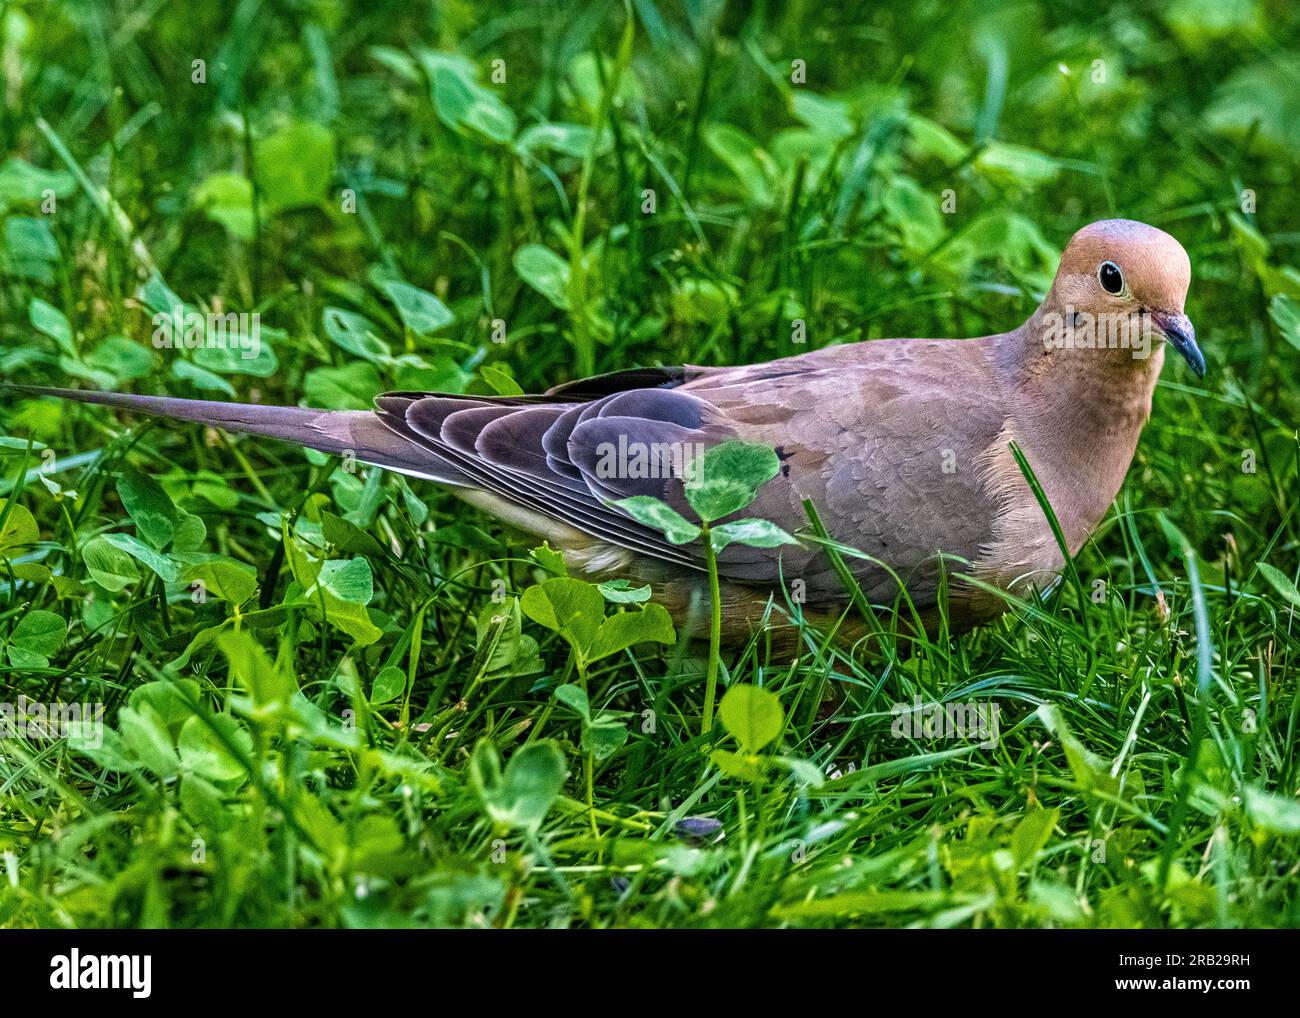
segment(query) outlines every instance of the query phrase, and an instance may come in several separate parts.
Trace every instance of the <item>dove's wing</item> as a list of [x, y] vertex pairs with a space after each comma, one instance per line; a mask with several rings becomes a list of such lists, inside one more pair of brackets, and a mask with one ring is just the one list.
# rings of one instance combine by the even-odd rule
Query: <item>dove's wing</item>
[[706, 448], [734, 436], [702, 399], [666, 386], [679, 384], [679, 372], [627, 372], [627, 383], [641, 388], [624, 388], [612, 377], [574, 384], [540, 397], [467, 397], [409, 392], [388, 393], [375, 400], [378, 419], [400, 437], [449, 464], [468, 485], [489, 493], [500, 503], [540, 519], [561, 522], [596, 543], [606, 543], [681, 566], [700, 567], [703, 563], [694, 550], [669, 543], [660, 532], [641, 524], [610, 503], [634, 495], [655, 495], [684, 510], [680, 476], [673, 459], [681, 450]]
[[[609, 544], [681, 566], [704, 568], [699, 545], [676, 545], [610, 503], [635, 495], [653, 495], [693, 519], [683, 488], [682, 465], [718, 443], [736, 438], [771, 445], [782, 462], [780, 472], [738, 516], [761, 516], [792, 532], [808, 524], [803, 500], [812, 499], [832, 537], [891, 565], [920, 601], [928, 601], [938, 583], [937, 552], [973, 561], [993, 538], [1000, 499], [990, 492], [980, 462], [1006, 423], [993, 394], [997, 383], [980, 344], [937, 341], [883, 341], [835, 348], [746, 368], [637, 370], [571, 383], [540, 397], [488, 398], [396, 393], [378, 398], [378, 417], [398, 434], [453, 465], [461, 477], [506, 505], [570, 526], [595, 543]], [[718, 557], [721, 576], [741, 583], [772, 584], [800, 577], [811, 600], [842, 595], [842, 586], [825, 557], [810, 547], [757, 548], [732, 543]], [[868, 594], [887, 597], [894, 586], [888, 569], [867, 560], [849, 560]], [[961, 375], [970, 385], [952, 384]]]

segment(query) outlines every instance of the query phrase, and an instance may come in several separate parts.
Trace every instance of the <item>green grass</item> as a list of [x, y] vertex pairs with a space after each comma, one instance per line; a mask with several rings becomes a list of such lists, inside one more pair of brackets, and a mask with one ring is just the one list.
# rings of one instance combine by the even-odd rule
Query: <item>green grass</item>
[[[104, 703], [109, 730], [103, 747], [31, 736], [0, 739], [0, 924], [11, 926], [411, 925], [576, 926], [1300, 926], [1300, 757], [1296, 695], [1300, 368], [1300, 53], [1297, 12], [1266, 4], [921, 6], [703, 5], [694, 20], [666, 2], [547, 4], [0, 2], [4, 66], [0, 376], [17, 381], [360, 409], [381, 389], [536, 390], [582, 373], [640, 364], [745, 363], [878, 336], [974, 336], [1015, 326], [1038, 301], [1068, 235], [1090, 220], [1121, 214], [1169, 229], [1191, 253], [1194, 277], [1188, 306], [1212, 369], [1201, 384], [1171, 358], [1124, 491], [1058, 591], [966, 636], [910, 637], [903, 604], [879, 613], [878, 652], [842, 646], [808, 626], [796, 659], [770, 654], [764, 634], [716, 659], [723, 687], [758, 685], [776, 695], [702, 736], [708, 641], [650, 645], [589, 661], [512, 600], [547, 578], [550, 558], [434, 488], [272, 443], [6, 395], [0, 409], [0, 699]], [[151, 313], [176, 297], [195, 308], [259, 312], [269, 353], [256, 358], [153, 348]], [[997, 706], [997, 743], [893, 735], [892, 705], [914, 699]]]

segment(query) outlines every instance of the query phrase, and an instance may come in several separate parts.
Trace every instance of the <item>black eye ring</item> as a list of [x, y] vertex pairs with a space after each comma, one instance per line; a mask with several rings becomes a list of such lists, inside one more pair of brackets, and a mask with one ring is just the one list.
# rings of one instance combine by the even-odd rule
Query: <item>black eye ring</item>
[[1124, 281], [1122, 273], [1118, 266], [1110, 260], [1102, 262], [1098, 270], [1098, 277], [1103, 289], [1112, 294], [1120, 294], [1124, 288]]

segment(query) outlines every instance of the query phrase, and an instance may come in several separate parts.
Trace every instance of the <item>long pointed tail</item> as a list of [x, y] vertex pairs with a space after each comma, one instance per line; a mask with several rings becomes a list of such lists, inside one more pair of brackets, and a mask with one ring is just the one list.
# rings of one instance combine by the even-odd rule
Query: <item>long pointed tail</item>
[[125, 409], [152, 416], [197, 423], [226, 430], [269, 437], [335, 455], [351, 455], [361, 462], [450, 485], [467, 486], [467, 482], [456, 468], [432, 450], [416, 444], [389, 430], [373, 412], [256, 405], [4, 383], [8, 388], [33, 395], [46, 396]]

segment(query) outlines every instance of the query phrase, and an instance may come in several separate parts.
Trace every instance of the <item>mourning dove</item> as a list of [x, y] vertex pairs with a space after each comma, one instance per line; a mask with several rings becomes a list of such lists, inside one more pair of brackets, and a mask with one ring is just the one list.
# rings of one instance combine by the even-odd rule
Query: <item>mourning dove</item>
[[[830, 537], [865, 554], [842, 558], [871, 604], [890, 605], [900, 581], [929, 625], [936, 619], [944, 573], [949, 574], [948, 625], [957, 632], [998, 616], [1006, 602], [961, 575], [1016, 594], [1049, 585], [1065, 566], [1057, 541], [1009, 446], [1018, 443], [1053, 508], [1071, 555], [1078, 550], [1113, 502], [1130, 464], [1169, 342], [1201, 377], [1206, 366], [1184, 308], [1191, 264], [1181, 245], [1165, 232], [1135, 221], [1108, 220], [1087, 225], [1070, 239], [1047, 297], [1026, 322], [1011, 331], [976, 339], [894, 339], [852, 343], [749, 366], [641, 368], [563, 384], [539, 396], [496, 397], [397, 392], [378, 396], [373, 412], [259, 406], [63, 389], [33, 391], [284, 440], [445, 485], [470, 504], [562, 550], [572, 573], [594, 579], [621, 577], [652, 584], [655, 598], [681, 618], [707, 597], [702, 546], [674, 543], [611, 503], [635, 495], [655, 495], [688, 515], [677, 456], [735, 438], [774, 447], [781, 467], [742, 515], [766, 518], [792, 533], [808, 526], [804, 500], [812, 500]], [[807, 616], [835, 620], [848, 600], [844, 579], [815, 543], [771, 548], [732, 544], [718, 555], [725, 632], [742, 636], [774, 600], [780, 606], [799, 603]]]

